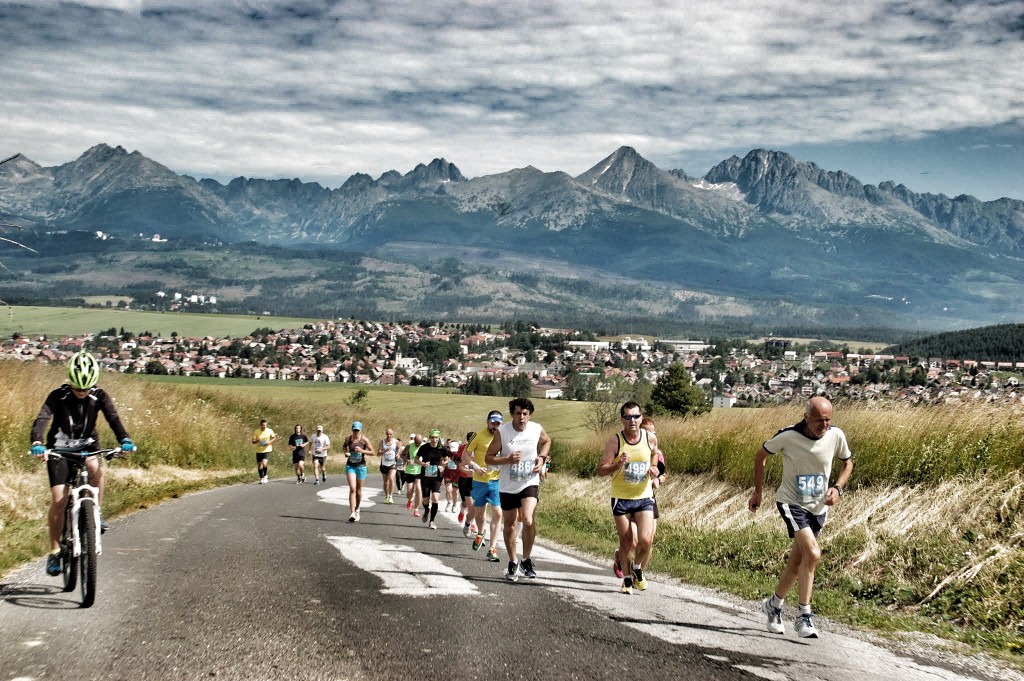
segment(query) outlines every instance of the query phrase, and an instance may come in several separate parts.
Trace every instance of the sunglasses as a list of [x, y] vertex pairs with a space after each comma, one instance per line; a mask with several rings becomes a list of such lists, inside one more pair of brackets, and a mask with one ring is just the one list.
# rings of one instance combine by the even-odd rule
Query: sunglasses
[[623, 418], [629, 420], [637, 420], [642, 418], [642, 415], [638, 414], [627, 414], [622, 417]]

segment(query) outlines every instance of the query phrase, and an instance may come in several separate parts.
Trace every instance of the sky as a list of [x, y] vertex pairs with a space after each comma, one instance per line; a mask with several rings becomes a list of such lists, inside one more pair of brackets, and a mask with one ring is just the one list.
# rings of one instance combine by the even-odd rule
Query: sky
[[337, 188], [354, 173], [407, 172], [418, 164], [445, 157], [470, 178], [528, 166], [578, 175], [626, 144], [660, 167], [702, 176], [719, 161], [760, 148], [780, 150], [829, 170], [844, 170], [869, 185], [892, 179], [918, 192], [1024, 199], [1024, 0], [777, 0], [544, 0], [354, 0], [293, 2], [196, 0], [0, 1], [0, 2], [0, 159], [19, 152], [45, 167], [67, 163], [100, 142], [135, 150], [179, 173], [225, 181], [238, 176], [299, 179]]

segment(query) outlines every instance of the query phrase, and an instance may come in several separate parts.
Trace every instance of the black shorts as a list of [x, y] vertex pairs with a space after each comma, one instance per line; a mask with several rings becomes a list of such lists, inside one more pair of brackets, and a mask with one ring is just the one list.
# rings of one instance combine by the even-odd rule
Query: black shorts
[[292, 461], [294, 465], [305, 461], [306, 457], [304, 453], [293, 453]]
[[786, 525], [789, 537], [793, 538], [797, 531], [809, 527], [817, 538], [827, 521], [827, 512], [820, 515], [814, 515], [799, 505], [777, 502], [776, 506]]
[[261, 453], [256, 453], [256, 460], [257, 464], [261, 463], [268, 460], [270, 453], [268, 452]]
[[425, 498], [428, 494], [440, 493], [442, 485], [442, 480], [441, 476], [431, 477], [424, 477], [420, 477], [421, 492]]
[[660, 514], [659, 511], [657, 501], [655, 496], [654, 501], [654, 512], [653, 516], [655, 520], [659, 519]]
[[76, 481], [73, 475], [68, 461], [63, 458], [47, 458], [47, 470], [50, 488], [53, 487], [74, 484]]
[[459, 477], [458, 483], [459, 495], [463, 498], [472, 498], [473, 481], [473, 477]]
[[391, 471], [395, 470], [395, 466], [391, 465], [391, 466], [381, 464], [379, 467], [380, 473], [386, 477]]
[[625, 499], [611, 498], [611, 508], [614, 516], [633, 516], [638, 513], [645, 512], [653, 512], [656, 506], [654, 499], [653, 498], [631, 499]]
[[532, 485], [527, 487], [519, 492], [513, 493], [499, 492], [501, 507], [503, 511], [507, 511], [516, 510], [522, 507], [522, 499], [529, 498], [539, 499], [539, 485]]

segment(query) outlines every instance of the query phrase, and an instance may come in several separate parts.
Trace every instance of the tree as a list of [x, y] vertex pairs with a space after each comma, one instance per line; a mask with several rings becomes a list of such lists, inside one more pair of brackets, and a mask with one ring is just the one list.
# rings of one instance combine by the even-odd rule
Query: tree
[[671, 364], [655, 385], [651, 395], [652, 404], [656, 409], [672, 415], [684, 416], [701, 414], [710, 410], [710, 405], [704, 392], [698, 387], [693, 385], [688, 371], [685, 366], [679, 363]]
[[347, 401], [348, 404], [359, 409], [364, 410], [368, 408], [368, 403], [369, 391], [365, 388], [359, 388], [351, 395]]
[[144, 370], [146, 374], [163, 375], [169, 374], [166, 368], [161, 362], [154, 360], [150, 360], [145, 366]]

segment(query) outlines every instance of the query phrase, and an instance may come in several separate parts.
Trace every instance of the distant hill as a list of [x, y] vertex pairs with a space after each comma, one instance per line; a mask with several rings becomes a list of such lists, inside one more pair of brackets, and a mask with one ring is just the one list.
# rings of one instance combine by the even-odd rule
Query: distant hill
[[1024, 361], [1024, 324], [1002, 324], [978, 328], [937, 334], [886, 348], [885, 353], [922, 358], [937, 357], [947, 359], [971, 359], [979, 361]]
[[[659, 168], [628, 146], [618, 149], [578, 176], [529, 167], [467, 179], [452, 162], [439, 158], [403, 174], [392, 170], [375, 179], [359, 172], [335, 190], [299, 180], [237, 178], [227, 184], [180, 175], [138, 153], [100, 143], [69, 164], [46, 168], [22, 156], [0, 167], [0, 219], [21, 229], [25, 241], [75, 230], [112, 235], [108, 250], [116, 254], [120, 240], [157, 234], [171, 243], [259, 244], [269, 256], [282, 247], [343, 250], [391, 263], [431, 267], [453, 257], [466, 272], [487, 271], [488, 289], [507, 284], [514, 273], [596, 282], [628, 290], [657, 288], [682, 305], [660, 305], [662, 316], [737, 320], [767, 313], [780, 324], [833, 324], [840, 317], [850, 326], [882, 326], [923, 330], [969, 327], [1024, 317], [1024, 201], [1006, 199], [984, 203], [972, 197], [919, 194], [892, 182], [867, 186], [843, 171], [828, 171], [779, 151], [757, 150], [722, 161], [702, 178]], [[225, 285], [218, 297], [227, 302], [241, 290]], [[724, 299], [730, 304], [720, 306], [690, 301]], [[156, 277], [193, 276], [166, 269]], [[62, 256], [63, 239], [49, 253]], [[419, 306], [399, 310], [415, 317]], [[608, 297], [592, 299], [599, 308]]]

